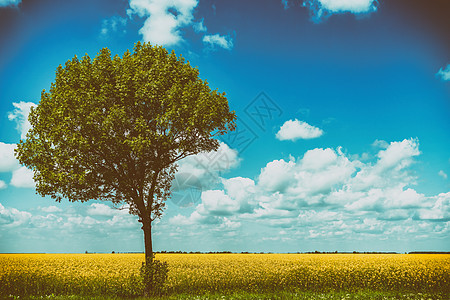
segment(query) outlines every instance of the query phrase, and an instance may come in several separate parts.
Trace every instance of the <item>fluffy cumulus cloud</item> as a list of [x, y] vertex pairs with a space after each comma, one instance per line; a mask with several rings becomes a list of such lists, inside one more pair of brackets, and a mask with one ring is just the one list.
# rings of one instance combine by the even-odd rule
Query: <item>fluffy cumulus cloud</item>
[[293, 175], [295, 182], [288, 191], [293, 195], [298, 195], [298, 197], [307, 203], [315, 203], [319, 201], [320, 195], [325, 195], [329, 193], [334, 189], [343, 184], [353, 175], [359, 162], [355, 161], [351, 161], [343, 154], [339, 148], [335, 150], [327, 148], [328, 149], [315, 149], [307, 151], [303, 157], [298, 163]]
[[326, 9], [333, 12], [344, 12], [361, 13], [365, 13], [375, 9], [376, 0], [318, 0], [323, 9]]
[[180, 214], [170, 218], [169, 223], [177, 227], [195, 226], [212, 227], [215, 231], [234, 232], [241, 227], [241, 222], [235, 219], [237, 214], [247, 214], [253, 211], [254, 204], [251, 198], [254, 196], [255, 182], [251, 179], [239, 177], [228, 179], [222, 179], [224, 190], [207, 190], [202, 192], [201, 197], [201, 202], [196, 206], [194, 211], [188, 217]]
[[12, 208], [4, 207], [0, 202], [0, 223], [1, 227], [8, 228], [10, 229], [16, 227], [22, 226], [30, 221], [32, 216], [30, 212], [20, 211], [14, 208]]
[[[198, 0], [129, 0], [129, 8], [126, 12], [130, 18], [134, 15], [145, 18], [144, 25], [139, 31], [142, 36], [144, 41], [163, 46], [174, 46], [184, 41], [183, 32], [186, 28], [192, 28], [196, 34], [203, 34], [202, 40], [209, 50], [213, 50], [219, 48], [223, 48], [229, 50], [233, 49], [233, 39], [231, 36], [218, 34], [207, 34], [207, 28], [204, 23], [204, 19], [196, 20], [194, 16], [195, 9], [198, 4]], [[105, 35], [122, 27], [125, 25], [123, 19], [117, 18], [104, 20], [102, 27], [102, 34]]]
[[323, 131], [319, 128], [312, 126], [305, 122], [296, 119], [294, 120], [289, 120], [284, 123], [280, 128], [275, 137], [280, 140], [288, 140], [295, 141], [299, 139], [310, 139], [317, 138], [323, 135]]
[[[12, 174], [10, 185], [13, 186], [23, 188], [32, 188], [36, 186], [33, 179], [33, 172], [25, 167], [21, 167], [17, 159], [15, 158], [14, 151], [16, 147], [16, 144], [8, 144], [0, 142], [0, 172], [7, 172]], [[7, 187], [7, 185], [4, 181], [0, 181], [0, 189], [3, 189]]]
[[10, 185], [21, 188], [34, 188], [35, 184], [33, 178], [33, 174], [32, 170], [28, 169], [25, 167], [20, 167], [20, 168], [14, 171], [13, 171], [11, 180]]
[[[0, 142], [0, 173], [4, 172], [12, 173], [10, 185], [18, 187], [34, 187], [34, 182], [32, 178], [32, 172], [24, 167], [21, 167], [15, 156], [14, 150], [16, 149], [17, 145]], [[31, 126], [28, 120], [28, 116], [32, 107], [37, 105], [31, 102], [20, 102], [16, 103], [12, 103], [15, 109], [7, 115], [10, 121], [15, 121], [17, 125], [17, 129], [20, 133], [22, 139], [26, 139], [26, 134], [31, 127]], [[7, 184], [2, 180], [0, 183], [0, 189], [6, 188]]]
[[215, 34], [213, 35], [205, 35], [203, 38], [203, 43], [209, 46], [213, 49], [217, 47], [219, 47], [223, 48], [227, 50], [231, 50], [233, 47], [233, 41], [231, 37], [229, 36], [224, 36], [219, 34]]
[[450, 222], [450, 192], [448, 193], [442, 193], [437, 196], [433, 197], [432, 201], [430, 202], [430, 206], [419, 210], [417, 217], [422, 220], [426, 220], [446, 222]]
[[342, 236], [396, 238], [415, 237], [419, 233], [424, 236], [441, 235], [448, 231], [450, 216], [450, 193], [445, 193], [434, 196], [427, 196], [418, 192], [413, 188], [416, 180], [412, 167], [415, 158], [420, 155], [419, 140], [413, 138], [389, 143], [377, 143], [383, 147], [366, 162], [361, 162], [352, 155], [345, 154], [342, 149], [321, 148], [311, 149], [298, 158], [290, 156], [288, 160], [281, 159], [268, 162], [255, 180], [243, 177], [222, 178], [222, 189], [203, 190], [200, 202], [189, 216], [178, 215], [170, 219], [171, 224], [177, 226], [212, 226], [216, 228], [226, 227], [229, 232], [241, 231], [243, 222], [254, 222], [263, 226], [281, 229], [293, 239], [338, 238]]
[[239, 210], [239, 203], [234, 199], [225, 194], [225, 192], [221, 190], [210, 190], [203, 192], [201, 197], [202, 203], [197, 207], [197, 211], [202, 215], [206, 216], [208, 215], [221, 216], [225, 216], [232, 215]]
[[198, 0], [173, 0], [169, 1], [161, 0], [130, 0], [129, 5], [128, 15], [136, 14], [140, 17], [145, 17], [146, 19], [143, 26], [139, 32], [145, 41], [164, 46], [172, 46], [178, 43], [182, 40], [182, 34], [180, 30], [184, 27], [192, 25], [194, 17], [193, 16], [194, 8], [198, 5]]
[[444, 69], [444, 67], [439, 70], [436, 75], [436, 76], [440, 78], [444, 81], [450, 81], [450, 64], [448, 64]]
[[106, 230], [111, 230], [114, 228], [119, 231], [127, 230], [127, 229], [140, 227], [135, 217], [131, 215], [126, 207], [123, 209], [117, 209], [106, 204], [100, 203], [93, 203], [89, 205], [86, 205], [75, 214], [63, 214], [64, 216], [63, 220], [65, 225], [64, 226], [69, 228], [73, 226], [79, 225], [85, 228], [93, 228], [97, 226], [101, 227]]
[[[216, 153], [202, 154], [195, 159], [182, 161], [180, 168], [186, 172], [196, 173], [203, 180], [214, 174], [214, 183], [203, 185], [198, 200], [188, 210], [174, 209], [173, 205], [168, 204], [168, 216], [158, 223], [155, 232], [165, 239], [176, 242], [174, 247], [179, 250], [179, 241], [190, 243], [191, 249], [208, 250], [197, 246], [202, 242], [223, 243], [224, 248], [245, 238], [247, 245], [255, 244], [254, 250], [277, 241], [293, 245], [294, 251], [307, 251], [307, 246], [298, 248], [299, 240], [304, 245], [316, 245], [324, 242], [338, 244], [343, 241], [357, 248], [361, 241], [388, 240], [394, 243], [415, 240], [427, 241], [433, 238], [442, 240], [448, 237], [450, 225], [450, 192], [436, 195], [425, 195], [413, 189], [417, 180], [413, 169], [414, 163], [420, 153], [418, 139], [411, 138], [399, 141], [375, 143], [374, 151], [364, 162], [357, 159], [362, 156], [348, 154], [341, 148], [315, 148], [288, 158], [269, 161], [254, 178], [240, 177], [225, 178], [224, 172], [239, 163], [237, 152], [223, 144]], [[22, 232], [27, 235], [31, 232], [51, 238], [77, 235], [80, 239], [95, 240], [132, 235], [139, 245], [142, 241], [142, 234], [135, 216], [129, 215], [127, 209], [118, 210], [105, 203], [92, 203], [79, 206], [66, 206], [52, 205], [28, 211], [23, 211], [0, 204], [0, 232], [2, 239]], [[390, 250], [380, 245], [379, 249], [369, 245], [364, 250]], [[228, 159], [216, 159], [224, 154], [228, 155]]]
[[420, 155], [418, 139], [412, 139], [406, 140], [406, 139], [400, 142], [393, 142], [388, 146], [386, 150], [383, 150], [378, 153], [379, 160], [377, 166], [377, 168], [381, 171], [391, 168], [397, 168], [402, 169], [412, 163], [412, 157]]
[[13, 6], [18, 6], [21, 2], [21, 0], [0, 0], [0, 7]]
[[367, 14], [376, 11], [378, 2], [377, 0], [305, 0], [303, 3], [304, 6], [309, 8], [315, 20], [320, 20], [323, 18], [333, 14], [346, 13], [350, 13], [359, 15], [363, 14]]
[[28, 120], [28, 116], [32, 107], [36, 106], [36, 104], [31, 102], [22, 102], [22, 101], [18, 103], [12, 103], [15, 108], [13, 112], [9, 113], [8, 118], [9, 120], [14, 121], [17, 123], [17, 130], [20, 132], [22, 140], [26, 138], [26, 134], [31, 127], [31, 125]]
[[172, 192], [171, 201], [178, 206], [183, 207], [193, 206], [201, 201], [201, 191], [211, 189], [220, 184], [220, 176], [239, 165], [240, 159], [238, 156], [238, 152], [224, 143], [220, 143], [218, 150], [207, 153], [202, 153], [185, 158], [178, 163], [179, 167], [172, 185]]
[[225, 143], [221, 142], [218, 150], [206, 153], [200, 153], [196, 155], [189, 156], [185, 158], [178, 163], [179, 167], [175, 179], [174, 186], [175, 190], [182, 190], [192, 186], [196, 186], [202, 189], [207, 189], [219, 182], [219, 176], [224, 173], [238, 166], [240, 162], [240, 159], [236, 150], [231, 148]]
[[230, 198], [237, 202], [239, 208], [238, 213], [251, 213], [255, 207], [254, 203], [255, 187], [256, 189], [255, 183], [252, 179], [241, 177], [235, 177], [228, 179], [222, 179], [222, 185], [223, 183], [225, 193], [230, 196]]
[[0, 143], [0, 172], [9, 172], [14, 170], [18, 168], [19, 164], [14, 154], [14, 149], [16, 148], [16, 144], [8, 144], [1, 142]]
[[293, 184], [294, 179], [292, 176], [293, 170], [295, 167], [295, 162], [291, 160], [287, 162], [286, 160], [280, 159], [268, 163], [261, 171], [259, 176], [259, 180], [260, 186], [269, 191], [275, 192], [276, 191], [283, 192], [289, 187]]
[[[127, 210], [118, 210], [101, 203], [84, 204], [80, 205], [64, 203], [35, 209], [21, 210], [0, 204], [0, 235], [3, 241], [12, 241], [9, 245], [0, 245], [0, 251], [11, 251], [11, 249], [34, 251], [38, 248], [29, 247], [31, 242], [37, 247], [42, 244], [43, 251], [49, 251], [49, 243], [53, 252], [58, 250], [62, 243], [70, 245], [70, 251], [82, 251], [86, 250], [84, 242], [78, 249], [77, 241], [89, 241], [87, 245], [95, 245], [100, 249], [105, 249], [105, 245], [112, 242], [113, 249], [121, 248], [122, 251], [136, 251], [136, 247], [142, 240], [142, 234], [136, 217], [129, 214]], [[15, 248], [20, 242], [20, 238], [27, 243], [21, 248]], [[124, 241], [119, 244], [113, 242], [118, 239]], [[134, 246], [128, 245], [132, 239]], [[76, 241], [72, 238], [76, 236]]]

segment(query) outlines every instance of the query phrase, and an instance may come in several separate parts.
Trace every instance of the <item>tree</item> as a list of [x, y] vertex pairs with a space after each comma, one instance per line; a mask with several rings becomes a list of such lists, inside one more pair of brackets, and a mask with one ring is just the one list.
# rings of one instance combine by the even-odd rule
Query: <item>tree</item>
[[137, 215], [144, 231], [145, 258], [153, 260], [152, 239], [152, 222], [161, 216], [166, 200], [170, 195], [171, 184], [177, 167], [176, 162], [190, 155], [217, 150], [220, 144], [214, 137], [235, 129], [235, 113], [230, 111], [225, 94], [209, 88], [207, 81], [200, 80], [198, 69], [192, 67], [180, 56], [161, 47], [138, 42], [131, 53], [127, 50], [121, 59], [118, 55], [112, 58], [109, 49], [103, 48], [93, 60], [86, 54], [80, 61], [76, 56], [57, 68], [55, 81], [51, 85], [49, 93], [43, 90], [39, 105], [30, 111], [29, 120], [32, 126], [25, 139], [19, 142], [15, 155], [21, 163], [33, 170], [37, 193], [43, 196], [49, 195], [59, 202], [64, 198], [73, 201], [104, 200], [119, 205], [128, 203], [130, 213]]

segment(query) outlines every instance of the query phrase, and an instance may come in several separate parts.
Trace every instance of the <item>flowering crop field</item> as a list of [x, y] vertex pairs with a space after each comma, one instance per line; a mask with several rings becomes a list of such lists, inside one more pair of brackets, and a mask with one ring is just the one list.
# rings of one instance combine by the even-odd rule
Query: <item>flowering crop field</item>
[[[169, 263], [169, 273], [166, 285], [166, 293], [173, 294], [232, 293], [238, 291], [245, 291], [258, 293], [284, 291], [342, 291], [355, 292], [364, 290], [379, 291], [395, 291], [437, 293], [446, 294], [450, 289], [450, 255], [440, 254], [157, 254], [156, 259]], [[0, 254], [0, 296], [17, 295], [105, 295], [130, 296], [142, 294], [142, 285], [139, 275], [139, 269], [144, 259], [144, 254]]]

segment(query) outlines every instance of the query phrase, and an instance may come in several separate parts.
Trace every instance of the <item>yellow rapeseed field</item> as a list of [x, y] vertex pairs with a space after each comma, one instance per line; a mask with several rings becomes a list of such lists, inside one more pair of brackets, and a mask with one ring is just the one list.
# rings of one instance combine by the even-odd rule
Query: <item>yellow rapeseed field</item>
[[[172, 293], [231, 292], [235, 291], [268, 292], [284, 290], [313, 291], [326, 291], [343, 290], [347, 291], [370, 290], [393, 291], [434, 292], [444, 293], [450, 290], [450, 255], [437, 254], [211, 254], [157, 254], [156, 259], [169, 263], [169, 273], [166, 285], [166, 292]], [[61, 294], [96, 295], [116, 295], [129, 296], [142, 294], [142, 286], [139, 275], [139, 269], [144, 259], [143, 254], [0, 254], [0, 295], [38, 295]]]

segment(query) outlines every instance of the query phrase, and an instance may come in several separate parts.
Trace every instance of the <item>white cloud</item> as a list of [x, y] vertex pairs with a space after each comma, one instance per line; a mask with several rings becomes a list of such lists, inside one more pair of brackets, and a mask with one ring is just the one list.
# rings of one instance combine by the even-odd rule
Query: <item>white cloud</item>
[[[363, 162], [339, 148], [318, 148], [309, 150], [297, 157], [270, 161], [254, 179], [242, 177], [222, 178], [218, 170], [229, 170], [230, 163], [219, 160], [213, 170], [223, 189], [218, 186], [205, 190], [201, 195], [200, 203], [188, 210], [173, 213], [171, 218], [162, 219], [155, 231], [163, 236], [168, 236], [192, 243], [194, 251], [200, 243], [213, 236], [218, 245], [233, 245], [233, 236], [243, 237], [256, 245], [265, 237], [265, 241], [276, 240], [290, 243], [289, 239], [296, 241], [306, 241], [326, 237], [331, 244], [345, 238], [345, 242], [354, 242], [351, 247], [358, 246], [363, 240], [390, 239], [391, 243], [411, 239], [441, 238], [448, 236], [450, 220], [450, 192], [434, 196], [424, 195], [414, 190], [415, 176], [411, 167], [414, 160], [420, 153], [418, 139], [406, 139], [390, 143], [384, 142], [378, 154]], [[5, 233], [10, 225], [16, 229], [40, 228], [50, 233], [73, 234], [89, 238], [110, 236], [120, 230], [129, 234], [136, 231], [137, 241], [142, 239], [135, 217], [128, 215], [126, 210], [118, 211], [102, 203], [94, 203], [72, 211], [65, 206], [52, 206], [39, 208], [40, 216], [0, 206], [0, 232]], [[201, 164], [196, 161], [186, 161], [184, 167], [186, 171], [199, 172], [201, 178], [206, 178], [209, 173], [202, 165], [215, 160], [209, 156], [200, 158]], [[234, 166], [238, 163], [237, 152], [223, 146], [224, 151], [234, 157]], [[308, 251], [306, 247], [300, 251]]]
[[320, 3], [323, 9], [326, 9], [333, 12], [343, 12], [362, 13], [366, 13], [371, 11], [375, 9], [376, 0], [319, 0]]
[[[241, 222], [234, 220], [233, 217], [226, 216], [206, 215], [201, 215], [198, 211], [194, 211], [190, 216], [186, 216], [179, 214], [169, 219], [169, 224], [174, 225], [170, 228], [176, 227], [175, 233], [172, 230], [171, 236], [179, 236], [180, 234], [184, 236], [188, 235], [191, 236], [196, 235], [200, 235], [204, 236], [206, 231], [210, 232], [214, 232], [215, 236], [219, 235], [230, 236], [235, 236], [231, 233], [233, 233], [241, 227]], [[189, 228], [189, 230], [182, 230], [185, 228]]]
[[94, 203], [92, 204], [91, 204], [87, 211], [88, 216], [89, 215], [98, 216], [111, 216], [124, 215], [128, 214], [128, 209], [118, 209], [112, 208], [112, 207], [105, 204], [99, 203]]
[[[30, 248], [26, 251], [37, 251], [37, 249], [44, 249], [38, 251], [48, 251], [48, 244], [53, 249], [63, 249], [65, 244], [78, 249], [69, 251], [79, 252], [93, 248], [84, 248], [83, 244], [99, 243], [97, 247], [105, 247], [103, 251], [111, 251], [110, 244], [116, 251], [121, 248], [125, 251], [132, 251], [141, 245], [142, 235], [139, 224], [136, 217], [122, 211], [117, 211], [117, 215], [89, 215], [88, 211], [92, 206], [85, 204], [80, 205], [76, 203], [63, 203], [57, 206], [38, 207], [33, 210], [33, 214], [0, 204], [0, 235], [6, 244], [2, 245], [4, 251], [17, 251], [25, 245]], [[126, 237], [127, 243], [117, 244], [116, 240], [122, 240]], [[77, 243], [72, 243], [75, 236]], [[132, 239], [134, 245], [129, 247]], [[19, 245], [23, 246], [16, 248], [10, 248]]]
[[145, 41], [164, 46], [172, 46], [182, 41], [182, 35], [180, 29], [192, 25], [193, 21], [193, 12], [198, 3], [198, 0], [172, 0], [168, 1], [164, 0], [130, 0], [129, 4], [130, 8], [127, 12], [130, 17], [134, 14], [138, 15], [140, 17], [146, 17], [144, 25], [139, 31]]
[[192, 218], [188, 217], [179, 214], [175, 216], [171, 218], [170, 217], [169, 223], [170, 223], [176, 226], [186, 226], [193, 225], [193, 223]]
[[222, 182], [226, 191], [228, 195], [234, 199], [240, 200], [244, 200], [248, 195], [250, 193], [254, 193], [255, 186], [255, 182], [251, 179], [242, 177], [233, 177], [235, 178], [226, 179], [222, 179]]
[[[290, 218], [295, 218], [298, 216], [298, 212], [294, 210], [281, 209], [274, 207], [273, 203], [265, 202], [260, 202], [259, 208], [255, 209], [255, 213], [252, 217], [259, 219], [271, 219], [276, 221], [271, 224], [279, 225], [280, 224], [286, 224], [285, 222], [279, 222], [278, 218], [279, 219], [287, 219], [287, 224], [291, 224]], [[279, 193], [277, 196], [282, 197]]]
[[233, 41], [231, 37], [229, 36], [225, 36], [217, 34], [213, 34], [215, 35], [206, 35], [203, 37], [203, 41], [206, 45], [207, 44], [213, 48], [216, 46], [223, 48], [227, 50], [231, 50], [233, 47]]
[[31, 108], [36, 106], [36, 104], [31, 102], [22, 102], [22, 101], [18, 103], [12, 103], [15, 108], [13, 112], [9, 113], [8, 118], [10, 120], [14, 120], [17, 124], [17, 129], [20, 133], [21, 135], [21, 139], [25, 139], [27, 133], [30, 128], [31, 130], [31, 125], [28, 120], [28, 116], [30, 112]]
[[337, 155], [335, 151], [329, 148], [325, 149], [317, 148], [312, 150], [308, 150], [304, 155], [301, 162], [302, 168], [306, 170], [319, 170], [324, 168], [334, 163], [338, 159]]
[[[307, 151], [302, 158], [296, 159], [292, 157], [288, 160], [275, 160], [268, 163], [261, 171], [256, 182], [249, 178], [237, 177], [222, 180], [223, 190], [210, 190], [203, 192], [201, 202], [190, 216], [179, 215], [172, 218], [169, 222], [179, 227], [190, 225], [222, 227], [227, 222], [225, 218], [234, 223], [237, 228], [247, 222], [255, 222], [263, 226], [282, 228], [294, 237], [306, 239], [324, 237], [330, 238], [346, 236], [362, 238], [378, 235], [384, 239], [392, 237], [398, 239], [402, 239], [420, 234], [425, 238], [436, 233], [441, 234], [447, 230], [441, 226], [429, 227], [427, 223], [445, 224], [450, 218], [450, 193], [430, 197], [420, 193], [413, 189], [415, 178], [409, 168], [416, 156], [420, 155], [418, 139], [406, 139], [402, 141], [389, 143], [383, 142], [375, 161], [364, 163], [345, 154], [341, 149], [319, 148]], [[293, 232], [301, 226], [301, 231]]]
[[323, 135], [323, 131], [316, 127], [312, 126], [305, 122], [296, 119], [294, 120], [289, 120], [284, 123], [280, 128], [275, 137], [280, 140], [288, 140], [295, 141], [299, 139], [311, 139], [319, 137]]
[[50, 206], [48, 207], [44, 207], [40, 208], [41, 211], [49, 213], [62, 212], [62, 209], [59, 208], [55, 206]]
[[195, 32], [199, 33], [202, 32], [206, 32], [207, 30], [206, 26], [204, 24], [204, 19], [200, 20], [202, 21], [196, 22], [194, 23], [193, 27]]
[[201, 198], [202, 201], [196, 209], [199, 214], [203, 215], [226, 216], [231, 215], [239, 210], [239, 203], [227, 195], [226, 195], [224, 191], [220, 190], [209, 190], [202, 193]]
[[382, 220], [396, 221], [409, 219], [410, 218], [412, 217], [413, 213], [411, 210], [407, 209], [393, 209], [385, 212], [380, 218]]
[[7, 186], [7, 184], [2, 180], [0, 180], [0, 190], [3, 189], [5, 189]]
[[251, 213], [254, 209], [256, 205], [255, 197], [254, 197], [256, 190], [255, 182], [252, 179], [240, 177], [236, 177], [228, 179], [222, 179], [222, 183], [224, 187], [224, 192], [239, 203], [239, 213]]
[[189, 156], [185, 158], [178, 163], [179, 166], [175, 181], [174, 187], [178, 190], [182, 190], [190, 187], [195, 186], [201, 189], [207, 189], [219, 182], [219, 175], [232, 169], [238, 166], [240, 162], [237, 150], [231, 148], [225, 143], [221, 142], [217, 151], [213, 151], [205, 153], [200, 153], [196, 155]]
[[179, 214], [169, 219], [169, 224], [176, 226], [177, 228], [189, 226], [192, 230], [193, 226], [198, 226], [219, 232], [225, 231], [230, 232], [237, 230], [241, 226], [240, 222], [236, 221], [234, 215], [238, 213], [244, 213], [245, 211], [240, 208], [246, 208], [247, 203], [247, 199], [243, 199], [243, 194], [238, 193], [235, 189], [239, 186], [243, 187], [245, 186], [249, 187], [253, 184], [248, 180], [241, 178], [237, 178], [234, 180], [225, 180], [224, 184], [235, 198], [227, 194], [222, 190], [210, 190], [204, 191], [201, 195], [201, 203], [196, 206], [194, 211], [188, 216], [186, 216]]
[[10, 180], [10, 185], [17, 187], [24, 188], [34, 188], [35, 184], [33, 178], [33, 171], [24, 167], [22, 167], [18, 169], [14, 171], [13, 170], [11, 181]]
[[[393, 209], [401, 209], [416, 208], [420, 207], [426, 203], [426, 197], [422, 194], [417, 193], [416, 191], [410, 188], [405, 189], [402, 185], [392, 186], [394, 187], [386, 186], [383, 188], [371, 188], [366, 192], [360, 192], [355, 195], [354, 200], [346, 205], [346, 209], [353, 211], [375, 211], [388, 213]], [[347, 194], [351, 194], [353, 192], [347, 189]]]
[[21, 211], [18, 210], [14, 208], [10, 208], [4, 207], [0, 202], [0, 225], [1, 225], [7, 228], [16, 227], [20, 226], [29, 222], [32, 216], [29, 212]]
[[433, 203], [430, 208], [426, 208], [419, 210], [418, 217], [423, 220], [442, 221], [446, 222], [450, 221], [450, 192], [447, 193], [442, 193], [437, 196], [431, 198]]
[[[109, 218], [105, 223], [114, 228], [127, 229], [131, 228], [135, 229], [139, 223], [129, 215], [114, 215], [111, 220]], [[96, 220], [96, 221], [101, 223], [101, 221]]]
[[240, 158], [238, 156], [238, 151], [229, 147], [226, 143], [220, 142], [218, 150], [205, 153], [200, 153], [196, 155], [190, 156], [187, 158], [185, 158], [195, 162], [197, 166], [201, 166], [206, 169], [210, 172], [224, 172], [229, 170], [238, 166], [240, 162]]
[[417, 139], [406, 139], [400, 142], [392, 142], [385, 151], [384, 149], [378, 153], [379, 160], [376, 166], [382, 170], [388, 169], [393, 167], [402, 168], [410, 165], [412, 161], [411, 158], [420, 154], [419, 148], [419, 143]]
[[410, 208], [419, 207], [423, 205], [426, 201], [425, 196], [422, 194], [417, 193], [414, 189], [410, 188], [404, 188], [401, 185], [385, 191], [386, 197], [384, 204], [383, 202], [383, 207], [388, 208]]
[[21, 2], [21, 0], [0, 0], [0, 7], [13, 6], [18, 6]]
[[344, 155], [340, 149], [336, 151], [329, 149], [315, 149], [307, 151], [302, 159], [295, 161], [292, 157], [289, 162], [282, 160], [275, 160], [269, 163], [261, 171], [256, 189], [261, 193], [272, 193], [271, 195], [259, 196], [260, 201], [268, 203], [272, 207], [290, 210], [295, 209], [303, 205], [316, 205], [324, 201], [324, 195], [328, 195], [333, 189], [343, 185], [350, 180], [360, 162], [356, 161], [352, 162]]
[[220, 226], [218, 229], [219, 230], [235, 230], [241, 227], [241, 222], [237, 222], [230, 219], [226, 217], [224, 217]]
[[372, 144], [373, 147], [386, 149], [389, 145], [389, 143], [387, 143], [387, 142], [383, 140], [377, 140], [379, 139], [375, 140]]
[[188, 207], [193, 206], [201, 201], [201, 193], [206, 190], [213, 189], [221, 183], [220, 176], [239, 165], [240, 159], [236, 150], [232, 149], [224, 143], [220, 143], [218, 150], [200, 154], [189, 156], [178, 162], [179, 166], [172, 185], [172, 192], [171, 201], [181, 207]]
[[360, 163], [359, 167], [360, 169], [358, 173], [349, 181], [348, 185], [352, 190], [353, 192], [360, 191], [367, 191], [374, 188], [384, 188], [387, 186], [394, 186], [401, 185], [402, 187], [416, 183], [415, 182], [415, 178], [412, 174], [406, 170], [413, 162], [414, 157], [420, 155], [418, 139], [406, 139], [400, 142], [393, 142], [389, 144], [385, 150], [380, 150], [377, 155], [378, 159], [376, 163], [373, 165], [369, 163], [366, 164]]
[[315, 149], [307, 152], [304, 157], [296, 162], [292, 156], [289, 161], [281, 160], [274, 160], [262, 168], [256, 184], [251, 178], [237, 177], [221, 180], [225, 190], [209, 190], [202, 193], [201, 202], [194, 211], [203, 218], [193, 219], [195, 215], [188, 217], [180, 216], [172, 221], [180, 223], [192, 223], [223, 222], [216, 218], [207, 220], [206, 217], [231, 216], [245, 215], [251, 219], [278, 219], [279, 221], [268, 222], [274, 225], [286, 226], [292, 223], [291, 219], [297, 217], [299, 205], [313, 205], [319, 202], [322, 196], [317, 196], [318, 193], [329, 193], [333, 186], [344, 183], [355, 170], [354, 163], [349, 161], [339, 148], [337, 152], [331, 149]]
[[449, 178], [448, 177], [448, 175], [442, 170], [441, 169], [438, 173], [438, 175], [445, 179]]
[[374, 210], [383, 211], [391, 208], [412, 207], [420, 206], [425, 197], [406, 186], [414, 183], [415, 177], [405, 169], [411, 165], [413, 157], [419, 155], [418, 142], [415, 138], [392, 143], [384, 150], [380, 150], [378, 154], [378, 161], [373, 165], [369, 163], [363, 163], [357, 160], [350, 160], [339, 148], [335, 151], [331, 149], [315, 149], [307, 151], [301, 160], [297, 163], [291, 176], [295, 178], [294, 182], [290, 179], [289, 187], [286, 191], [287, 198], [297, 196], [299, 200], [309, 205], [320, 204], [339, 205], [351, 210]]
[[[143, 38], [144, 42], [148, 42], [166, 47], [175, 45], [184, 42], [183, 33], [183, 29], [187, 28], [191, 28], [198, 34], [207, 32], [207, 28], [204, 24], [204, 18], [199, 21], [194, 19], [194, 12], [199, 0], [129, 0], [129, 8], [127, 13], [130, 18], [134, 15], [145, 18], [144, 25], [139, 31]], [[211, 49], [219, 47], [229, 50], [233, 49], [233, 40], [230, 36], [226, 36], [218, 34], [205, 34], [202, 39], [203, 43]], [[106, 35], [118, 25], [122, 25], [123, 21], [117, 22], [117, 20], [105, 20], [102, 26], [102, 35]]]
[[288, 162], [282, 159], [280, 160], [275, 160], [271, 162], [267, 163], [266, 167], [262, 168], [258, 180], [258, 185], [262, 187], [268, 191], [274, 192], [278, 191], [283, 192], [290, 186], [293, 184], [295, 179], [293, 175], [295, 164], [292, 160]]
[[[291, 188], [290, 192], [291, 194], [304, 196], [304, 200], [309, 203], [316, 202], [315, 197], [309, 197], [318, 194], [326, 194], [349, 180], [355, 171], [355, 166], [359, 162], [352, 162], [342, 153], [338, 151], [337, 154], [334, 150], [327, 148], [329, 149], [316, 149], [308, 151], [300, 162], [295, 174], [296, 184]], [[319, 160], [324, 159], [323, 162]]]
[[8, 172], [12, 171], [20, 167], [18, 160], [15, 158], [14, 149], [16, 148], [16, 144], [8, 144], [1, 142], [0, 143], [0, 172]]
[[67, 222], [64, 223], [64, 227], [71, 227], [75, 226], [86, 227], [90, 228], [93, 225], [100, 223], [100, 222], [95, 219], [89, 216], [85, 216], [75, 215], [77, 216], [72, 216], [67, 218]]
[[377, 6], [378, 2], [377, 0], [305, 0], [303, 3], [304, 6], [309, 8], [315, 19], [318, 20], [328, 15], [342, 13], [365, 14], [373, 12], [377, 10]]
[[48, 214], [44, 216], [45, 215], [34, 215], [32, 218], [31, 222], [32, 226], [37, 228], [44, 229], [42, 228], [49, 229], [60, 228], [64, 226], [64, 221], [63, 217], [55, 215], [54, 213], [57, 213], [60, 213], [60, 211], [53, 211], [55, 212], [53, 213], [52, 212], [48, 212]]
[[440, 77], [443, 81], [450, 81], [450, 64], [448, 64], [445, 68], [441, 68], [437, 73], [436, 76]]
[[102, 25], [101, 30], [100, 32], [101, 36], [106, 37], [110, 35], [111, 34], [119, 32], [120, 33], [126, 33], [126, 31], [125, 27], [127, 23], [127, 19], [125, 18], [120, 17], [116, 16], [113, 16], [113, 17], [105, 19], [102, 21]]
[[[39, 210], [48, 214], [44, 215], [34, 215], [31, 220], [33, 227], [45, 228], [52, 230], [57, 229], [66, 233], [81, 235], [88, 235], [105, 236], [112, 232], [117, 233], [120, 231], [137, 228], [139, 224], [134, 216], [128, 214], [128, 210], [116, 210], [104, 204], [98, 203], [94, 203], [90, 205], [85, 205], [76, 209], [63, 209], [53, 206], [39, 208]], [[96, 231], [91, 231], [91, 228], [96, 228]]]

